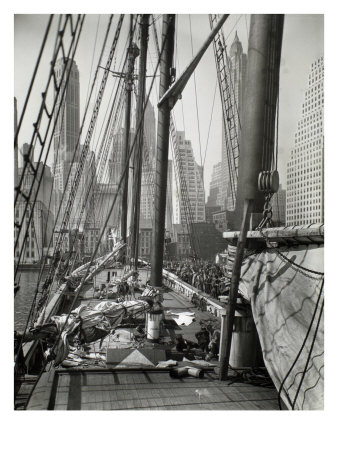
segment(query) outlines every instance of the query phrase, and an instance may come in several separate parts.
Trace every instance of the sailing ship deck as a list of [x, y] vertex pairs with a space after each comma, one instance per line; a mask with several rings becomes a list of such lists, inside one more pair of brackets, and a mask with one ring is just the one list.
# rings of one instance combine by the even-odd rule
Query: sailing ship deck
[[51, 409], [56, 410], [132, 410], [137, 409], [150, 410], [154, 409], [165, 410], [278, 410], [277, 392], [272, 388], [257, 386], [229, 381], [219, 381], [215, 372], [208, 371], [202, 380], [188, 377], [179, 379], [171, 378], [168, 370], [105, 370], [63, 370], [46, 373], [37, 387], [28, 407], [31, 410]]
[[[234, 378], [224, 381], [218, 381], [218, 361], [212, 361], [214, 367], [206, 368], [204, 378], [185, 377], [181, 378], [171, 378], [169, 369], [145, 368], [117, 368], [113, 365], [100, 361], [99, 363], [71, 368], [51, 369], [43, 374], [36, 387], [27, 408], [41, 410], [49, 409], [60, 410], [106, 410], [151, 409], [206, 410], [278, 410], [277, 392], [274, 388], [237, 382]], [[165, 335], [170, 342], [179, 333], [186, 339], [196, 342], [195, 333], [200, 330], [200, 321], [218, 320], [207, 312], [198, 310], [185, 296], [167, 289], [163, 294], [163, 303], [166, 319]], [[193, 363], [182, 360], [185, 355], [180, 354], [173, 349], [174, 345], [169, 345], [144, 342], [141, 347], [151, 353], [162, 352], [166, 359], [178, 359], [178, 367], [182, 366], [199, 367]], [[187, 326], [176, 324], [170, 317], [171, 313], [184, 312], [194, 312], [195, 320]], [[89, 303], [100, 300], [93, 299], [93, 289], [89, 288], [84, 294], [82, 302]], [[91, 350], [98, 351], [99, 344], [95, 343]], [[104, 273], [100, 281], [107, 277]]]

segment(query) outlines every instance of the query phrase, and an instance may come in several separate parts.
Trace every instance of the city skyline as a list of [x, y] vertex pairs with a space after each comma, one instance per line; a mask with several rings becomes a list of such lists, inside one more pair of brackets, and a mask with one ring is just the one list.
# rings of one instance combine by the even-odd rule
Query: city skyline
[[[286, 162], [293, 144], [290, 138], [294, 133], [299, 115], [299, 107], [304, 88], [304, 81], [312, 61], [323, 55], [323, 15], [286, 15], [281, 67], [279, 131], [279, 166], [282, 184], [285, 188], [286, 174]], [[221, 160], [221, 145], [222, 137], [220, 100], [216, 94], [212, 122], [209, 130], [211, 112], [216, 80], [216, 74], [213, 54], [211, 46], [206, 53], [196, 71], [196, 88], [200, 92], [198, 101], [200, 140], [198, 136], [194, 92], [194, 80], [190, 80], [184, 92], [182, 101], [178, 103], [174, 111], [178, 129], [184, 130], [191, 141], [196, 161], [200, 163], [201, 157], [207, 155], [204, 171], [204, 184], [206, 195], [208, 194], [213, 165]], [[15, 19], [15, 93], [18, 98], [18, 109], [19, 115], [22, 107], [23, 97], [28, 81], [27, 74], [35, 61], [34, 55], [38, 50], [38, 43], [48, 16], [18, 15]], [[178, 30], [176, 64], [178, 75], [191, 59], [192, 51], [196, 53], [210, 31], [207, 15], [178, 15]], [[247, 52], [247, 33], [249, 25], [249, 15], [231, 15], [223, 28], [229, 46], [232, 42], [236, 32], [243, 47], [243, 52]], [[94, 41], [95, 28], [98, 22], [98, 16], [88, 14], [85, 33], [86, 48], [79, 49], [77, 61], [84, 91], [89, 84], [89, 70], [83, 70], [84, 61], [88, 64], [88, 47], [91, 37]], [[28, 41], [33, 51], [23, 55], [22, 40]], [[22, 128], [23, 141], [19, 141], [19, 148], [25, 141], [29, 141], [30, 133]], [[108, 16], [101, 16], [100, 29], [102, 34]], [[153, 104], [158, 103], [154, 89], [151, 98]], [[154, 65], [155, 58], [148, 63], [148, 73]], [[80, 109], [81, 115], [86, 95], [82, 95], [83, 99]], [[190, 44], [190, 24], [192, 33], [192, 49]], [[154, 16], [160, 23], [160, 15]], [[26, 71], [21, 70], [24, 64]], [[300, 53], [303, 58], [297, 58]]]

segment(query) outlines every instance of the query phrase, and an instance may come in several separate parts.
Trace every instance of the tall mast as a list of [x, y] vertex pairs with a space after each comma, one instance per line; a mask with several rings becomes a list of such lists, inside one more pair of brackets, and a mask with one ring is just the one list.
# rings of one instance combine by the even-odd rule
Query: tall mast
[[[248, 51], [248, 71], [245, 95], [246, 97], [242, 126], [243, 140], [239, 164], [239, 171], [237, 192], [236, 211], [239, 216], [240, 230], [230, 287], [230, 293], [226, 315], [226, 326], [222, 328], [220, 355], [220, 379], [223, 380], [227, 378], [236, 303], [247, 234], [252, 214], [264, 197], [258, 189], [258, 180], [262, 165], [262, 150], [264, 146], [264, 140], [269, 131], [267, 127], [274, 127], [274, 120], [278, 93], [280, 60], [284, 15], [261, 15], [251, 15]], [[272, 94], [268, 90], [268, 79], [271, 61], [269, 57], [269, 50], [273, 52], [275, 67], [274, 89]], [[273, 118], [267, 116], [267, 104], [273, 112]], [[242, 211], [239, 211], [237, 205], [241, 205]], [[273, 151], [273, 144], [269, 150]]]
[[154, 224], [152, 240], [151, 261], [151, 284], [158, 287], [162, 286], [162, 278], [164, 243], [166, 198], [168, 157], [170, 119], [170, 112], [178, 100], [182, 96], [182, 92], [208, 47], [221, 27], [227, 19], [228, 15], [223, 15], [215, 27], [211, 32], [200, 49], [178, 79], [170, 87], [171, 81], [173, 56], [174, 50], [175, 15], [163, 15], [162, 36], [162, 53], [160, 63], [160, 84], [158, 110], [157, 145], [155, 185], [154, 214]]
[[[158, 108], [157, 144], [156, 161], [154, 210], [154, 225], [152, 238], [151, 261], [151, 286], [162, 286], [162, 278], [164, 243], [166, 199], [167, 177], [168, 160], [169, 138], [170, 112], [171, 108], [169, 96]], [[163, 16], [162, 35], [162, 53], [160, 63], [160, 80], [159, 97], [162, 98], [169, 88], [171, 80], [171, 70], [173, 61], [174, 47], [175, 21], [175, 15], [169, 14]]]
[[[133, 42], [133, 16], [131, 13], [130, 18], [129, 45], [128, 50], [128, 61], [127, 72], [125, 78], [125, 121], [123, 141], [122, 171], [129, 163], [128, 155], [129, 157], [130, 134], [131, 110], [131, 98], [133, 86], [134, 75], [134, 66], [135, 60], [139, 53], [137, 46]], [[127, 238], [127, 223], [128, 211], [127, 207], [128, 203], [128, 185], [129, 171], [127, 168], [124, 178], [122, 186], [121, 218], [121, 238], [126, 244]]]
[[136, 118], [137, 143], [133, 158], [134, 175], [133, 180], [133, 191], [132, 214], [132, 245], [131, 254], [134, 259], [134, 269], [137, 270], [138, 262], [139, 227], [140, 217], [140, 198], [141, 190], [142, 168], [143, 139], [144, 121], [144, 108], [146, 81], [147, 50], [148, 46], [149, 26], [149, 14], [143, 14], [141, 20], [141, 41], [139, 67], [138, 86], [138, 96]]

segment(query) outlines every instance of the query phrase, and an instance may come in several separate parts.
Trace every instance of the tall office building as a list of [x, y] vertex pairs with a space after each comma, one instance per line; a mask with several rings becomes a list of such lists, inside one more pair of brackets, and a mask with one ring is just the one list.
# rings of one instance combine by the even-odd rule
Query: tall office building
[[156, 154], [156, 131], [155, 114], [154, 109], [149, 100], [145, 110], [144, 121], [143, 149], [142, 168], [141, 192], [140, 201], [140, 218], [144, 221], [152, 221], [154, 213], [154, 190], [155, 176]]
[[273, 195], [271, 202], [272, 209], [273, 215], [272, 219], [275, 227], [279, 227], [287, 225], [286, 224], [286, 190], [282, 188], [282, 184], [281, 186], [280, 184], [278, 192]]
[[149, 160], [155, 162], [156, 154], [156, 129], [155, 112], [153, 107], [150, 101], [148, 101], [145, 111], [144, 120], [144, 144], [147, 148], [147, 151], [149, 155]]
[[[80, 126], [80, 90], [79, 71], [75, 61], [72, 61], [71, 68], [69, 60], [61, 58], [57, 61], [55, 69], [56, 77], [56, 83], [61, 86], [60, 94], [63, 92], [63, 87], [67, 80], [67, 86], [64, 98], [60, 95], [56, 102], [56, 111], [60, 110], [56, 122], [54, 134], [54, 164], [53, 168], [54, 174], [55, 204], [55, 215], [58, 229], [61, 225], [69, 198], [72, 191], [72, 185], [79, 166], [78, 158], [82, 149], [78, 146]], [[80, 224], [82, 205], [84, 199], [86, 182], [87, 166], [86, 162], [75, 197], [72, 210], [70, 215], [68, 229], [77, 228]], [[58, 216], [59, 207], [60, 211]]]
[[208, 207], [217, 207], [215, 206], [223, 207], [222, 194], [222, 188], [224, 183], [223, 176], [222, 165], [222, 161], [213, 166], [213, 169], [211, 177], [209, 194], [207, 204]]
[[[203, 183], [203, 169], [195, 162], [193, 151], [190, 140], [185, 140], [185, 133], [181, 131], [177, 131], [177, 143], [181, 161], [181, 177], [176, 176], [176, 183], [174, 186], [174, 223], [179, 224], [184, 224], [188, 222], [196, 223], [197, 222], [205, 222], [205, 193]], [[189, 198], [190, 210], [188, 210], [188, 205], [183, 201], [186, 196]]]
[[295, 142], [294, 147], [291, 151], [290, 159], [287, 165], [287, 174], [286, 221], [288, 226], [293, 225], [303, 225], [313, 223], [323, 223], [324, 219], [324, 176], [323, 172], [324, 164], [324, 65], [323, 56], [312, 63], [305, 94], [304, 102], [302, 105], [302, 113], [298, 123], [297, 130], [295, 134]]
[[155, 184], [154, 178], [155, 174], [153, 169], [148, 167], [144, 166], [142, 170], [141, 190], [140, 201], [140, 216], [142, 220], [148, 220], [152, 221], [154, 214], [154, 182]]
[[113, 136], [112, 143], [112, 150], [108, 162], [108, 174], [104, 174], [104, 180], [99, 180], [102, 182], [104, 181], [109, 183], [118, 185], [119, 184], [122, 172], [122, 160], [124, 137], [124, 129], [122, 128]]
[[166, 209], [165, 228], [167, 232], [171, 236], [173, 232], [173, 161], [168, 159], [167, 185], [167, 192], [166, 205]]
[[[231, 101], [234, 117], [234, 122], [240, 149], [241, 138], [240, 121], [243, 108], [245, 82], [247, 70], [247, 55], [243, 53], [243, 48], [236, 31], [234, 40], [230, 48], [227, 71], [227, 77], [229, 85]], [[224, 123], [222, 120], [222, 160], [223, 182], [221, 186], [221, 207], [230, 211], [234, 211], [237, 188], [237, 179], [232, 168], [233, 164], [229, 158], [238, 158], [238, 146], [235, 150], [235, 154], [233, 156], [231, 148], [227, 148], [224, 129]]]
[[[58, 85], [64, 86], [67, 79], [68, 82], [65, 96], [62, 103], [60, 112], [57, 119], [54, 134], [54, 166], [62, 161], [67, 162], [71, 162], [74, 154], [79, 137], [80, 123], [80, 92], [79, 71], [74, 60], [69, 71], [64, 72], [65, 64], [63, 58], [57, 61], [55, 66], [56, 80]], [[59, 96], [56, 105], [56, 110], [60, 109], [61, 99], [61, 94]], [[64, 90], [62, 86], [60, 93]], [[69, 68], [70, 62], [67, 63]]]
[[[26, 171], [23, 179], [22, 192], [27, 196], [32, 186], [32, 194], [31, 199], [35, 199], [35, 202], [30, 201], [26, 211], [26, 202], [22, 200], [18, 201], [15, 210], [15, 220], [18, 224], [22, 222], [23, 215], [25, 212], [25, 219], [22, 232], [19, 234], [18, 228], [15, 228], [15, 242], [19, 235], [18, 244], [15, 253], [15, 261], [18, 261], [22, 246], [24, 246], [24, 250], [21, 256], [21, 263], [32, 263], [37, 261], [41, 261], [43, 257], [47, 255], [47, 250], [52, 237], [54, 218], [52, 208], [54, 197], [52, 188], [53, 180], [50, 168], [47, 166], [44, 167], [42, 162], [38, 163], [33, 163], [34, 168], [37, 172], [37, 178], [41, 180], [39, 190], [37, 180], [30, 166]], [[22, 177], [22, 167], [18, 171], [18, 176]], [[28, 224], [29, 216], [32, 216], [29, 225]]]

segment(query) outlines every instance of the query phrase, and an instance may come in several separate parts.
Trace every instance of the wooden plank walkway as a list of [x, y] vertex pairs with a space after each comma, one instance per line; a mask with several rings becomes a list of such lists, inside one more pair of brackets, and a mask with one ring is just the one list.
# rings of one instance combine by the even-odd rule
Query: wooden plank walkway
[[[65, 371], [55, 371], [54, 377], [46, 376], [37, 388], [37, 393], [31, 399], [28, 409], [81, 410], [150, 410], [154, 409], [169, 410], [173, 409], [182, 410], [278, 410], [277, 393], [275, 389], [240, 383], [220, 382], [214, 372], [207, 372], [204, 378], [200, 379], [191, 377], [176, 379], [170, 377], [169, 371], [144, 370], [106, 371], [89, 370], [79, 372]], [[47, 390], [50, 394], [49, 399], [45, 396]]]

